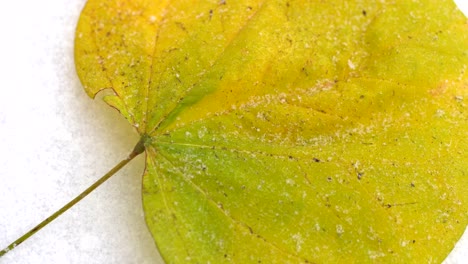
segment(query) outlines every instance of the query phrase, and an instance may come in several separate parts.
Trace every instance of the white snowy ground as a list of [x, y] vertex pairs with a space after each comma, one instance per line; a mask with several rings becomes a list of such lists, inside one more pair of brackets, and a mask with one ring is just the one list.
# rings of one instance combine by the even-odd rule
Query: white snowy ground
[[[138, 140], [138, 136], [119, 114], [99, 100], [90, 100], [83, 91], [75, 73], [73, 61], [73, 44], [75, 25], [85, 0], [17, 0], [0, 2], [0, 233], [0, 249], [6, 246], [19, 235], [31, 228], [90, 185], [127, 154]], [[142, 155], [83, 201], [30, 239], [0, 259], [1, 264], [26, 263], [162, 263], [152, 239], [144, 223], [140, 192], [141, 176], [144, 164]], [[468, 259], [468, 232], [464, 236], [446, 263], [465, 263]], [[467, 11], [468, 5], [466, 0], [459, 1]]]

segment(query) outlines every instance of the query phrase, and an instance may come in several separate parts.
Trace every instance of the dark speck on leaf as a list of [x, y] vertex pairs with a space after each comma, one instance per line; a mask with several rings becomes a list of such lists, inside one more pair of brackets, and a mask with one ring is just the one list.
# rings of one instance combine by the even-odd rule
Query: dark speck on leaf
[[362, 10], [362, 13], [365, 17], [367, 14], [366, 10]]
[[358, 180], [361, 180], [364, 174], [365, 173], [359, 172], [358, 171], [357, 176]]

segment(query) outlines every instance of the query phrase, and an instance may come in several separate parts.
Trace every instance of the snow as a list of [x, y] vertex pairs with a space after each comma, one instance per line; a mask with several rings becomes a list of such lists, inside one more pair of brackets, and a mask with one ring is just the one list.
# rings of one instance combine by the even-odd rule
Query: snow
[[[0, 98], [0, 248], [3, 248], [80, 193], [122, 159], [126, 157], [138, 140], [137, 135], [127, 121], [114, 110], [101, 102], [100, 98], [94, 101], [87, 97], [75, 73], [73, 58], [73, 44], [76, 22], [86, 0], [47, 0], [43, 1], [24, 0], [2, 2], [0, 9], [0, 30], [2, 37], [0, 44], [0, 71], [1, 75]], [[0, 259], [0, 264], [32, 263], [159, 263], [158, 251], [145, 224], [141, 202], [141, 177], [144, 166], [144, 157], [139, 157], [76, 206]]]

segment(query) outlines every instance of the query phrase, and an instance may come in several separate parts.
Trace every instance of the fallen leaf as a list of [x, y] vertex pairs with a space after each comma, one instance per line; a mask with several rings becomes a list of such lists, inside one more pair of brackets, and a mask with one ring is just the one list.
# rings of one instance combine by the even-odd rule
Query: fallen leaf
[[76, 64], [78, 73], [88, 95], [93, 97], [102, 90], [108, 90], [104, 100], [119, 111], [141, 134], [151, 137], [146, 149], [147, 158], [142, 191], [147, 224], [164, 259], [169, 263], [195, 262], [278, 263], [297, 263], [348, 262], [437, 263], [446, 257], [467, 226], [468, 153], [466, 100], [468, 93], [468, 30], [466, 20], [451, 1], [422, 1], [399, 4], [368, 1], [104, 1], [89, 0], [81, 16], [76, 35]]

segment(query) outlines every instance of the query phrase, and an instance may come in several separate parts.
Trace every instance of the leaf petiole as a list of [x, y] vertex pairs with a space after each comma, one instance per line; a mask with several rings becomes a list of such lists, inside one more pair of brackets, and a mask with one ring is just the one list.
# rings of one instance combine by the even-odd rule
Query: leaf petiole
[[0, 257], [4, 256], [7, 253], [22, 243], [41, 229], [47, 225], [65, 212], [88, 195], [89, 194], [112, 176], [137, 156], [145, 151], [145, 146], [148, 142], [149, 136], [143, 135], [139, 141], [135, 146], [133, 150], [128, 157], [121, 161], [114, 167], [97, 181], [80, 194], [57, 211], [48, 217], [40, 223], [23, 235], [17, 239], [8, 246], [0, 251]]

